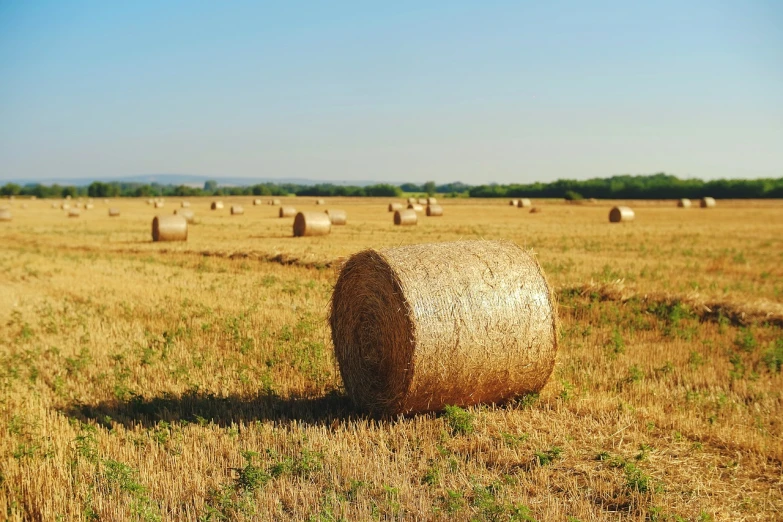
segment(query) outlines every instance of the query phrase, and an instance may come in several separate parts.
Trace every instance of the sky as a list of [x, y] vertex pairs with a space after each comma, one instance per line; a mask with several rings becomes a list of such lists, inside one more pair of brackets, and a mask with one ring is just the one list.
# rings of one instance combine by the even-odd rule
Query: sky
[[701, 179], [783, 177], [783, 2], [776, 0], [579, 1], [391, 2], [74, 2], [9, 0], [0, 2], [0, 179], [117, 178], [134, 175], [164, 173], [261, 178], [302, 178], [337, 181], [520, 183], [663, 172]]

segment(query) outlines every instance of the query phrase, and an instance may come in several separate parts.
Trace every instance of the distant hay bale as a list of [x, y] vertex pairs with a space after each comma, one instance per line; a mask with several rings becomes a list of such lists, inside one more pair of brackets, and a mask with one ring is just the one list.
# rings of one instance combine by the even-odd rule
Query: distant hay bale
[[332, 225], [347, 225], [347, 213], [343, 210], [339, 210], [331, 209], [325, 211], [330, 220]]
[[174, 209], [174, 215], [180, 216], [184, 218], [188, 224], [193, 224], [195, 221], [195, 215], [193, 211], [189, 209]]
[[316, 205], [325, 205], [326, 203], [324, 199], [317, 199], [315, 202]]
[[230, 209], [231, 216], [232, 215], [240, 215], [244, 214], [244, 210], [242, 206], [238, 205], [232, 205]]
[[406, 210], [399, 210], [395, 211], [394, 216], [394, 225], [400, 225], [405, 226], [416, 225], [418, 220], [418, 216], [414, 209], [408, 209]]
[[419, 198], [417, 202], [419, 205], [426, 206], [427, 204], [427, 198]]
[[12, 219], [12, 214], [9, 208], [0, 208], [0, 221], [11, 221]]
[[682, 198], [678, 200], [677, 206], [681, 208], [689, 208], [693, 205], [692, 204], [691, 200], [686, 198]]
[[590, 203], [597, 203], [597, 199], [595, 198], [589, 198], [587, 201]]
[[269, 205], [276, 206], [282, 205], [281, 204], [281, 200], [279, 199], [273, 199], [269, 201]]
[[157, 209], [158, 208], [163, 208], [164, 206], [164, 202], [160, 201], [155, 201], [153, 206]]
[[83, 207], [87, 210], [95, 209], [94, 208], [94, 204], [92, 203], [88, 203]]
[[260, 199], [254, 199], [253, 202], [253, 206], [258, 206], [262, 204], [262, 200]]
[[52, 209], [56, 209], [60, 208], [60, 204], [59, 206], [58, 204], [54, 202], [50, 204]]
[[513, 199], [509, 201], [509, 205], [514, 207], [518, 206], [518, 199]]
[[77, 208], [69, 208], [68, 211], [67, 216], [70, 218], [76, 218], [80, 217], [80, 210]]
[[479, 403], [500, 403], [517, 396], [540, 391], [552, 374], [557, 348], [557, 312], [553, 293], [536, 258], [513, 243], [502, 241], [461, 241], [450, 243], [414, 245], [378, 250], [365, 250], [350, 257], [342, 267], [331, 299], [330, 322], [335, 354], [346, 391], [358, 408], [385, 415], [441, 410], [446, 405], [468, 406]]
[[26, 209], [28, 208], [28, 204], [26, 203], [22, 203], [20, 207], [22, 209]]
[[540, 207], [533, 207], [530, 209], [530, 213], [538, 213], [542, 212], [542, 208]]
[[188, 234], [188, 225], [187, 221], [183, 216], [177, 215], [170, 215], [166, 216], [155, 216], [152, 222], [152, 240], [155, 242], [178, 241], [186, 241]]
[[437, 199], [433, 197], [428, 197], [426, 200], [426, 204], [431, 205], [436, 205], [437, 203]]
[[701, 199], [700, 203], [700, 207], [703, 208], [714, 208], [716, 205], [716, 201], [714, 198], [710, 197], [705, 197]]
[[296, 216], [297, 212], [295, 208], [294, 207], [286, 206], [281, 206], [279, 210], [279, 217], [281, 218], [292, 217]]
[[78, 209], [82, 207], [82, 203], [78, 202], [75, 202], [73, 206], [74, 208]]
[[116, 217], [120, 216], [120, 210], [117, 208], [109, 208], [108, 211], [108, 215], [111, 217]]
[[394, 212], [394, 211], [403, 209], [403, 205], [400, 203], [389, 203], [388, 207], [388, 211], [390, 212]]
[[293, 229], [293, 235], [296, 237], [326, 235], [330, 233], [332, 224], [330, 218], [327, 214], [319, 212], [298, 212], [294, 220]]
[[532, 203], [530, 199], [526, 198], [522, 198], [520, 199], [519, 199], [517, 204], [518, 208], [528, 208], [532, 207]]
[[216, 210], [225, 208], [222, 201], [213, 201], [211, 204], [211, 210]]
[[431, 217], [442, 216], [443, 214], [443, 210], [441, 206], [436, 204], [431, 204], [426, 206], [426, 215]]
[[151, 199], [147, 199], [147, 205], [152, 205], [156, 202], [154, 200], [150, 198]]
[[70, 195], [66, 195], [65, 198], [66, 200], [70, 200], [72, 199]]
[[409, 197], [408, 199], [407, 197], [407, 203], [410, 204], [415, 204], [417, 203], [417, 199], [413, 197]]
[[416, 203], [412, 204], [409, 204], [407, 208], [413, 210], [417, 212], [420, 212], [424, 211], [424, 206], [420, 204]]
[[68, 210], [72, 207], [69, 206], [71, 205], [67, 203], [62, 203], [60, 206], [61, 209], [64, 210]]
[[609, 214], [609, 220], [611, 223], [626, 222], [634, 220], [635, 216], [634, 211], [630, 207], [622, 206], [618, 206], [612, 208]]
[[180, 205], [181, 208], [189, 208], [191, 205], [189, 201], [182, 201]]

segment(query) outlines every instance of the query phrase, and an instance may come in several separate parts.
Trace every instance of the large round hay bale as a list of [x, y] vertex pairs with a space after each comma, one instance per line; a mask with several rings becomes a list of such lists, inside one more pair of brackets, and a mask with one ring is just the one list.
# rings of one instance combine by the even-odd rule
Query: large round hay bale
[[174, 209], [174, 215], [180, 216], [184, 218], [188, 224], [193, 224], [195, 221], [195, 215], [193, 211], [189, 209]]
[[343, 210], [339, 210], [331, 209], [325, 211], [330, 220], [332, 225], [347, 225], [347, 213]]
[[273, 199], [269, 201], [269, 203], [270, 205], [277, 206], [281, 205], [281, 200], [279, 199]]
[[153, 205], [155, 201], [154, 199], [150, 198], [149, 199], [148, 198], [146, 202], [147, 204], [148, 205]]
[[162, 208], [164, 207], [164, 203], [161, 201], [155, 201], [153, 206], [157, 209], [158, 208]]
[[346, 391], [358, 407], [380, 414], [396, 414], [439, 410], [448, 405], [466, 406], [479, 403], [499, 403], [519, 395], [539, 391], [551, 376], [557, 349], [557, 316], [554, 295], [535, 257], [515, 244], [504, 241], [460, 241], [451, 243], [414, 245], [378, 250], [368, 250], [355, 254], [343, 265], [332, 295], [330, 319], [335, 354]]
[[213, 201], [211, 204], [211, 210], [216, 210], [225, 208], [222, 201]]
[[514, 207], [518, 206], [518, 199], [512, 199], [509, 201], [509, 205]]
[[397, 210], [402, 210], [404, 206], [400, 203], [389, 203], [388, 208], [388, 212], [393, 212]]
[[94, 204], [92, 203], [86, 203], [84, 206], [85, 209], [88, 210], [94, 209]]
[[317, 199], [315, 202], [316, 205], [325, 205], [326, 203], [324, 199]]
[[426, 206], [427, 204], [427, 198], [419, 198], [417, 202], [419, 205]]
[[186, 241], [188, 234], [188, 224], [185, 218], [179, 215], [169, 215], [167, 216], [155, 216], [152, 223], [152, 239], [155, 242], [170, 241]]
[[409, 204], [407, 208], [413, 210], [417, 212], [420, 212], [424, 211], [424, 206], [420, 204], [416, 203], [412, 204]]
[[532, 203], [530, 199], [526, 198], [522, 198], [520, 199], [519, 199], [517, 204], [518, 208], [528, 208], [532, 207]]
[[186, 201], [182, 201], [180, 205], [181, 208], [190, 208], [190, 202]]
[[691, 200], [686, 198], [682, 198], [678, 200], [677, 206], [681, 208], [689, 208], [693, 205], [692, 204]]
[[437, 199], [433, 197], [428, 197], [426, 201], [426, 204], [431, 205], [436, 205], [437, 203]]
[[262, 204], [262, 200], [260, 199], [254, 199], [253, 202], [253, 206], [258, 206]]
[[394, 216], [394, 224], [406, 226], [411, 225], [416, 225], [418, 220], [418, 216], [415, 210], [409, 209], [404, 210], [399, 210], [395, 211]]
[[630, 207], [622, 206], [618, 206], [611, 209], [609, 215], [609, 220], [611, 223], [626, 222], [634, 220], [635, 216], [634, 211]]
[[12, 214], [9, 208], [0, 208], [0, 221], [11, 221], [12, 219]]
[[295, 237], [308, 236], [313, 236], [326, 235], [330, 233], [332, 224], [328, 215], [320, 212], [300, 212], [296, 214], [293, 226], [293, 234]]
[[409, 197], [408, 199], [407, 197], [407, 203], [410, 204], [415, 204], [417, 203], [417, 199], [413, 197]]
[[80, 210], [77, 208], [70, 208], [69, 207], [67, 216], [70, 218], [76, 218], [80, 217]]
[[108, 215], [111, 217], [116, 217], [120, 216], [120, 210], [117, 208], [109, 208], [108, 211]]
[[231, 216], [232, 215], [240, 215], [244, 214], [244, 210], [242, 206], [238, 205], [232, 205], [230, 209]]
[[442, 216], [443, 214], [443, 210], [441, 206], [436, 204], [431, 204], [426, 207], [426, 215], [429, 216], [433, 217], [438, 216]]
[[700, 204], [701, 208], [712, 208], [716, 206], [716, 201], [714, 198], [710, 197], [705, 197], [701, 199]]
[[297, 212], [295, 208], [294, 207], [286, 206], [281, 206], [279, 210], [279, 217], [282, 218], [288, 217], [292, 217], [296, 216]]

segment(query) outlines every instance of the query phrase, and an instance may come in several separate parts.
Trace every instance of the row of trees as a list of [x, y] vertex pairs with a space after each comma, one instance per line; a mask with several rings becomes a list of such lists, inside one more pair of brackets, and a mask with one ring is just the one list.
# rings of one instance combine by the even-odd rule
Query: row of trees
[[726, 179], [707, 181], [696, 179], [682, 179], [663, 173], [640, 176], [623, 175], [585, 180], [559, 180], [549, 183], [515, 184], [501, 185], [497, 184], [472, 186], [457, 182], [438, 186], [433, 181], [420, 185], [407, 183], [400, 186], [381, 184], [361, 187], [329, 184], [305, 185], [268, 183], [237, 187], [219, 186], [216, 181], [208, 181], [201, 187], [115, 182], [106, 183], [97, 181], [83, 187], [33, 184], [22, 186], [10, 182], [0, 188], [0, 196], [18, 195], [51, 198], [86, 196], [98, 198], [115, 197], [194, 196], [276, 196], [292, 194], [300, 196], [351, 196], [399, 197], [405, 192], [434, 194], [438, 193], [455, 195], [465, 193], [472, 197], [524, 197], [577, 199], [586, 198], [617, 199], [666, 199], [711, 197], [722, 198], [783, 198], [783, 178], [775, 179], [734, 180]]

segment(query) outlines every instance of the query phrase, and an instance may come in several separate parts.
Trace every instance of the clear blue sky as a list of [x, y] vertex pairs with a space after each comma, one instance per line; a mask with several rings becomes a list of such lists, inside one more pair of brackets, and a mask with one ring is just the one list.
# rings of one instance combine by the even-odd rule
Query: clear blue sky
[[0, 180], [68, 177], [109, 178], [152, 173], [402, 181], [524, 182], [664, 171], [687, 177], [783, 177], [783, 2], [775, 0], [504, 2], [78, 2], [6, 0], [0, 3]]

